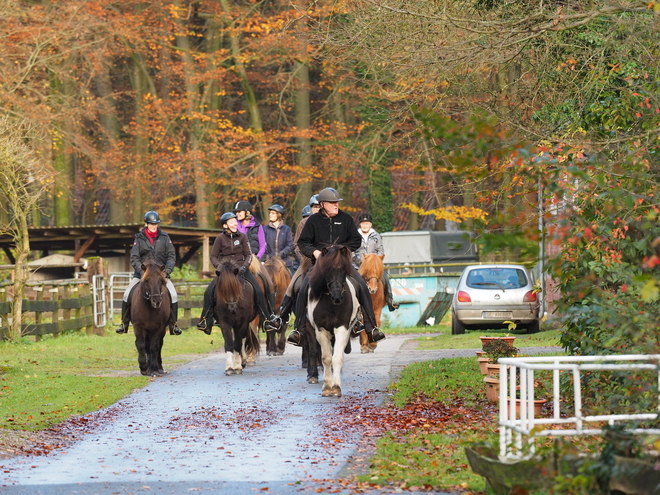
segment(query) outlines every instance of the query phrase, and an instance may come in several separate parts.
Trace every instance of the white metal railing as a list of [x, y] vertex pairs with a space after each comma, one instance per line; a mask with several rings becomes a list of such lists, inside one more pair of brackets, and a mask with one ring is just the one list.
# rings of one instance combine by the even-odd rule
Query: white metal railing
[[124, 273], [114, 273], [109, 276], [109, 298], [108, 305], [109, 319], [111, 323], [115, 324], [114, 317], [115, 310], [121, 311], [121, 303], [124, 293], [130, 282], [134, 272], [126, 272]]
[[[500, 458], [512, 460], [529, 456], [535, 452], [534, 441], [536, 437], [552, 436], [599, 435], [604, 431], [594, 423], [606, 422], [610, 425], [623, 421], [656, 420], [660, 411], [660, 355], [613, 355], [609, 356], [560, 356], [500, 358], [500, 385], [499, 408], [500, 444]], [[642, 411], [631, 414], [604, 414], [594, 415], [584, 414], [582, 399], [582, 373], [586, 371], [632, 371], [635, 370], [654, 370], [657, 381], [655, 389], [658, 393], [655, 411]], [[534, 372], [541, 370], [552, 371], [552, 416], [548, 418], [534, 416]], [[560, 372], [572, 373], [573, 415], [562, 417], [560, 385]], [[635, 434], [660, 434], [660, 429], [633, 428], [628, 431]], [[515, 398], [518, 386], [520, 400], [519, 404], [520, 414], [517, 413], [516, 401], [508, 398]]]
[[92, 282], [93, 305], [94, 325], [97, 327], [104, 327], [107, 320], [107, 314], [105, 292], [105, 280], [103, 275], [92, 275]]

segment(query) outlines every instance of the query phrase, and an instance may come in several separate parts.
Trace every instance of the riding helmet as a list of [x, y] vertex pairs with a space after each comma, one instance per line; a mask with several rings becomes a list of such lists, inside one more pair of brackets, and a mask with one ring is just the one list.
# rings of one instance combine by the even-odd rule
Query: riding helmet
[[315, 194], [310, 197], [309, 204], [310, 207], [314, 206], [318, 206], [320, 203], [319, 204], [318, 194]]
[[221, 225], [224, 225], [229, 219], [233, 218], [237, 218], [236, 214], [232, 212], [225, 212], [221, 217], [220, 222], [221, 220]]
[[307, 205], [302, 208], [302, 217], [305, 218], [311, 215], [312, 214], [312, 210], [310, 205]]
[[328, 187], [320, 191], [318, 195], [318, 202], [337, 202], [343, 200], [336, 189]]
[[373, 223], [372, 216], [368, 213], [362, 213], [358, 218], [358, 224], [362, 223], [363, 222], [368, 222]]
[[270, 211], [275, 211], [283, 215], [285, 214], [285, 210], [281, 205], [277, 204], [274, 204], [267, 209]]
[[241, 211], [247, 211], [251, 213], [252, 213], [252, 205], [249, 201], [243, 200], [239, 200], [236, 204], [234, 208], [234, 213]]
[[158, 213], [152, 210], [145, 213], [144, 217], [144, 221], [145, 223], [156, 224], [160, 223], [161, 221]]

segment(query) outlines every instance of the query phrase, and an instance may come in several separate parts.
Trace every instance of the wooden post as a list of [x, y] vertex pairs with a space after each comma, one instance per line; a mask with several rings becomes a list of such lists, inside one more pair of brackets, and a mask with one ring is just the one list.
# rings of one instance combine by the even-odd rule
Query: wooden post
[[[48, 290], [52, 295], [51, 297], [52, 301], [59, 301], [59, 287], [55, 287]], [[51, 313], [51, 318], [53, 323], [56, 324], [59, 322], [59, 309], [57, 309]], [[60, 336], [62, 332], [54, 332], [53, 335], [56, 338]]]
[[[36, 286], [32, 289], [36, 292], [36, 298], [35, 296], [36, 301], [43, 301], [43, 292], [44, 286]], [[42, 323], [42, 311], [35, 311], [35, 324], [38, 325]], [[41, 336], [39, 335], [35, 335], [35, 341], [41, 341]]]

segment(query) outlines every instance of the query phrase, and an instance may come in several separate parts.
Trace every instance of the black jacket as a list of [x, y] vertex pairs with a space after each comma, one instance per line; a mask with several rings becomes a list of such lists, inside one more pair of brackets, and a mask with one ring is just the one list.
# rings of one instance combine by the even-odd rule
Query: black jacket
[[337, 215], [331, 218], [325, 215], [324, 210], [321, 211], [308, 217], [298, 241], [297, 245], [301, 253], [315, 261], [313, 252], [334, 244], [339, 244], [347, 246], [353, 252], [361, 246], [361, 237], [355, 224], [352, 217], [340, 209]]
[[163, 265], [166, 275], [170, 274], [175, 266], [176, 258], [175, 250], [168, 234], [159, 229], [153, 246], [143, 230], [135, 234], [135, 240], [131, 252], [130, 261], [135, 271], [133, 276], [140, 279], [143, 273], [141, 264], [148, 259], [153, 259], [159, 264]]

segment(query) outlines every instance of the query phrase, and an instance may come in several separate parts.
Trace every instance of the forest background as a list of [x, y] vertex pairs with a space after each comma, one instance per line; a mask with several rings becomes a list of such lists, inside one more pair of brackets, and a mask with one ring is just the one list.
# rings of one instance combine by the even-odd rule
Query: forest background
[[[660, 3], [613, 0], [544, 2], [368, 0], [121, 1], [101, 0], [0, 0], [0, 102], [3, 112], [1, 149], [3, 174], [13, 162], [24, 175], [2, 176], [2, 229], [16, 232], [17, 210], [28, 211], [27, 221], [38, 226], [140, 222], [146, 209], [156, 209], [169, 223], [210, 228], [237, 199], [249, 199], [260, 212], [276, 201], [289, 211], [288, 224], [295, 223], [311, 194], [326, 186], [336, 187], [345, 199], [341, 206], [352, 214], [369, 210], [379, 231], [427, 228], [476, 230], [485, 249], [515, 246], [518, 258], [538, 258], [539, 241], [547, 238], [548, 269], [556, 278], [561, 295], [560, 308], [577, 333], [563, 343], [576, 353], [591, 344], [607, 349], [630, 343], [635, 329], [655, 327], [659, 289], [652, 271], [657, 263], [653, 240], [659, 236], [657, 196], [660, 134]], [[628, 329], [620, 340], [595, 334], [620, 322]], [[23, 186], [31, 202], [13, 203], [8, 184]], [[585, 327], [595, 333], [584, 339]]]

